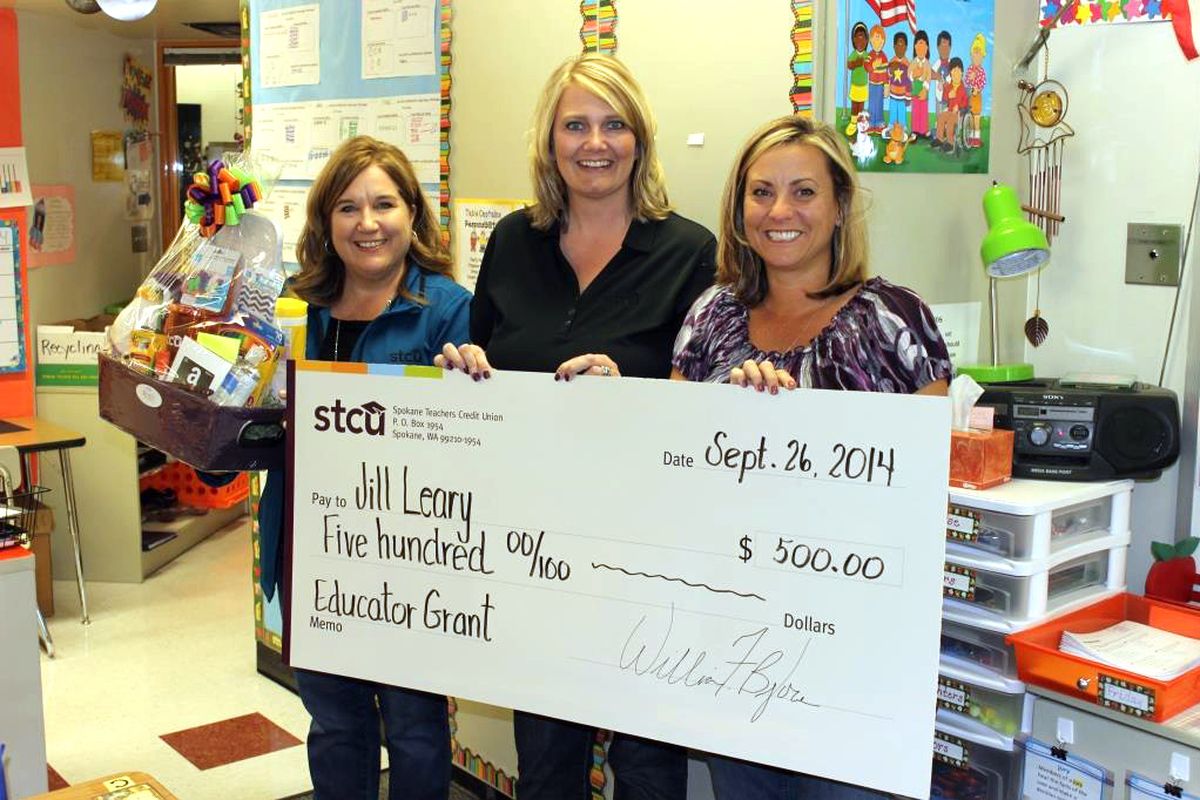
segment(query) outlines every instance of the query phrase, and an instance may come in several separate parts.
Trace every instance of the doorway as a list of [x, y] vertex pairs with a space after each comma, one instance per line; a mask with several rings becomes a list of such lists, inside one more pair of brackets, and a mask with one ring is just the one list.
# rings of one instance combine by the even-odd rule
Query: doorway
[[240, 44], [236, 38], [192, 41], [162, 41], [157, 48], [160, 129], [162, 133], [160, 173], [160, 188], [162, 198], [162, 239], [164, 250], [169, 246], [181, 224], [183, 203], [192, 174], [203, 169], [208, 162], [227, 153], [240, 153], [242, 148], [243, 94]]

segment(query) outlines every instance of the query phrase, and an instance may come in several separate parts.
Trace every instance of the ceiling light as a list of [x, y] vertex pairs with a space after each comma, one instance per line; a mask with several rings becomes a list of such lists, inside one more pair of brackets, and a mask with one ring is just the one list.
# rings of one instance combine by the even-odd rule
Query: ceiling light
[[140, 19], [146, 16], [154, 10], [157, 0], [97, 0], [101, 9], [109, 16], [122, 21], [131, 21]]

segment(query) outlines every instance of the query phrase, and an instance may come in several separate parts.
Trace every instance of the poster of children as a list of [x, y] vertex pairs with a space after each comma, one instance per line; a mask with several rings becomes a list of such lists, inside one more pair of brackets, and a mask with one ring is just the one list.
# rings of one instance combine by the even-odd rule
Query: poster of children
[[984, 173], [988, 172], [992, 98], [995, 0], [839, 0], [836, 123], [845, 134], [860, 171], [880, 172]]

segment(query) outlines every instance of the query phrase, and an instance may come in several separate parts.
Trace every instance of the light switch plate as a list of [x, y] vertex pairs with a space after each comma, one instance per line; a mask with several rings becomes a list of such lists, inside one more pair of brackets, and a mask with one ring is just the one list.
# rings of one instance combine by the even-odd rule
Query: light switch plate
[[1126, 284], [1141, 284], [1163, 286], [1178, 286], [1179, 279], [1182, 225], [1129, 223], [1127, 227], [1126, 273], [1125, 280]]

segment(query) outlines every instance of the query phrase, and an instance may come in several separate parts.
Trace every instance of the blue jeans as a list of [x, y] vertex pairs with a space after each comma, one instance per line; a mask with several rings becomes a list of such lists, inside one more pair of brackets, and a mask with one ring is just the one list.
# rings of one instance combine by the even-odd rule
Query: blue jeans
[[713, 754], [707, 757], [716, 800], [891, 800], [893, 795], [866, 788], [837, 782], [832, 780], [734, 759]]
[[[517, 796], [522, 800], [587, 800], [590, 796], [590, 771], [593, 762], [592, 751], [596, 728], [514, 710], [514, 731], [518, 760]], [[609, 747], [608, 758], [614, 777], [614, 800], [685, 800], [687, 788], [687, 758], [685, 749], [673, 745], [617, 733]]]
[[301, 698], [312, 719], [307, 744], [309, 767], [316, 800], [378, 800], [380, 779], [381, 717], [389, 758], [389, 800], [447, 800], [452, 771], [447, 698], [362, 680], [298, 669], [294, 670]]

